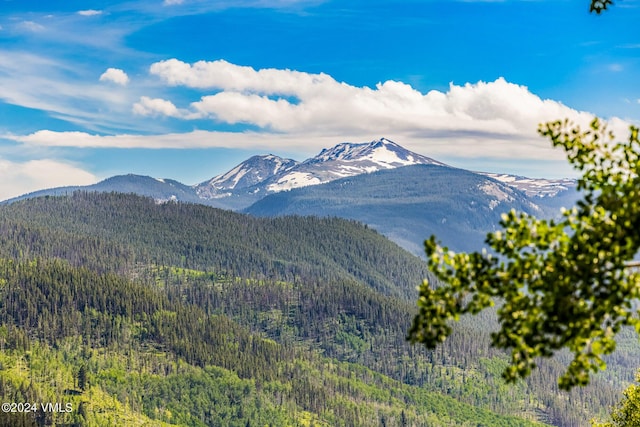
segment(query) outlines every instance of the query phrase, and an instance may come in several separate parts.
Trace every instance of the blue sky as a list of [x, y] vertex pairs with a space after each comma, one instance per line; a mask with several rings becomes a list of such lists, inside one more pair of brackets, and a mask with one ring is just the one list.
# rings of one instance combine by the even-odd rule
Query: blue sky
[[538, 122], [567, 117], [585, 123], [593, 113], [609, 120], [615, 132], [623, 135], [628, 124], [640, 124], [640, 1], [621, 0], [600, 16], [588, 13], [589, 0], [489, 1], [394, 1], [248, 0], [242, 1], [188, 0], [70, 1], [0, 0], [0, 199], [45, 187], [90, 183], [116, 174], [135, 173], [196, 184], [223, 172], [253, 154], [271, 153], [302, 160], [343, 141], [360, 142], [386, 137], [410, 149], [458, 167], [531, 176], [558, 177], [573, 175], [562, 155], [536, 134]]

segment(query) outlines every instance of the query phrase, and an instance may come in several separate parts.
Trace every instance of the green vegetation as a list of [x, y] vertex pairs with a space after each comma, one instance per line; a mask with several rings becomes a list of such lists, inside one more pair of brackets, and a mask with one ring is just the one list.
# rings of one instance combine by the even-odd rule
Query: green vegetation
[[623, 392], [624, 398], [613, 410], [611, 416], [612, 422], [608, 422], [602, 424], [594, 422], [592, 424], [593, 427], [631, 427], [640, 426], [640, 387], [636, 384], [632, 384]]
[[[107, 193], [100, 195], [78, 192], [72, 197], [49, 197], [17, 202], [3, 207], [0, 225], [4, 238], [16, 242], [6, 248], [6, 256], [56, 256], [69, 259], [73, 264], [124, 272], [136, 265], [154, 264], [207, 271], [230, 272], [237, 276], [256, 278], [277, 278], [291, 281], [319, 277], [329, 280], [356, 280], [387, 294], [415, 298], [415, 283], [429, 273], [424, 263], [365, 226], [343, 219], [298, 217], [261, 219], [199, 205], [169, 203], [157, 205], [153, 200], [138, 196]], [[94, 259], [90, 255], [97, 253], [106, 254], [111, 260]], [[21, 221], [7, 220], [20, 217]]]
[[[141, 425], [152, 420], [181, 425], [304, 425], [304, 420], [322, 425], [374, 425], [383, 418], [390, 423], [404, 413], [404, 419], [421, 425], [431, 421], [440, 425], [460, 425], [483, 419], [491, 425], [528, 425], [525, 421], [499, 415], [389, 378], [364, 367], [333, 361], [301, 346], [281, 344], [254, 334], [223, 315], [207, 315], [195, 305], [178, 302], [151, 288], [111, 274], [98, 274], [86, 269], [72, 267], [64, 261], [36, 259], [30, 262], [4, 261], [0, 263], [0, 274], [3, 278], [2, 346], [1, 375], [5, 400], [16, 402], [55, 402], [70, 403], [76, 411], [52, 415], [49, 422], [83, 425]], [[171, 269], [183, 278], [206, 277], [180, 269]]]
[[[498, 374], [509, 363], [506, 355], [491, 348], [488, 332], [496, 318], [464, 319], [446, 344], [433, 352], [411, 346], [403, 339], [415, 311], [407, 285], [425, 272], [424, 263], [395, 247], [370, 229], [351, 221], [298, 217], [263, 220], [195, 205], [161, 204], [132, 195], [78, 193], [71, 197], [36, 199], [0, 207], [0, 391], [4, 401], [71, 404], [71, 413], [1, 414], [0, 425], [81, 425], [361, 426], [526, 426], [541, 422], [556, 425], [585, 425], [592, 416], [604, 416], [622, 387], [618, 377], [596, 378], [592, 387], [576, 393], [561, 394], [550, 379], [561, 373], [563, 360], [550, 360], [535, 376], [508, 388]], [[637, 366], [637, 347], [630, 345], [619, 364]]]
[[440, 247], [433, 236], [426, 243], [427, 258], [432, 271], [445, 285], [433, 288], [427, 279], [420, 288], [419, 311], [410, 332], [410, 340], [434, 347], [451, 333], [450, 321], [466, 313], [476, 314], [493, 305], [495, 296], [503, 301], [497, 311], [501, 329], [492, 335], [493, 346], [511, 350], [511, 362], [502, 375], [509, 381], [529, 375], [540, 357], [549, 357], [561, 349], [568, 349], [573, 357], [559, 380], [560, 387], [564, 389], [589, 383], [589, 374], [606, 367], [603, 355], [612, 353], [616, 346], [614, 337], [624, 326], [633, 326], [640, 331], [640, 320], [633, 305], [640, 296], [640, 272], [626, 268], [640, 248], [640, 209], [636, 196], [640, 178], [640, 142], [637, 129], [632, 126], [629, 141], [616, 143], [604, 125], [595, 118], [587, 132], [566, 122], [553, 122], [541, 127], [540, 133], [550, 138], [553, 144], [564, 148], [571, 163], [583, 173], [577, 184], [583, 195], [576, 208], [564, 212], [561, 221], [542, 220], [512, 211], [504, 215], [500, 225], [503, 229], [487, 235], [487, 243], [495, 253], [454, 253]]

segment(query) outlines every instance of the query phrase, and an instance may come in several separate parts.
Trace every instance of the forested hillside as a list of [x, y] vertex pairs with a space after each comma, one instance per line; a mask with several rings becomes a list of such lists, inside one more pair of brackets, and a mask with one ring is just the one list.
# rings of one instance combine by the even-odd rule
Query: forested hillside
[[568, 394], [558, 391], [555, 382], [562, 360], [545, 362], [529, 381], [507, 387], [499, 377], [507, 358], [489, 347], [492, 318], [466, 319], [448, 342], [434, 352], [411, 346], [404, 339], [414, 312], [414, 288], [427, 273], [422, 262], [363, 225], [347, 220], [294, 217], [263, 220], [201, 206], [171, 203], [161, 204], [133, 195], [76, 193], [73, 197], [31, 199], [0, 207], [0, 391], [4, 402], [58, 402], [70, 412], [0, 413], [0, 425], [33, 425], [336, 426], [528, 426], [538, 421], [560, 426], [583, 426], [595, 414], [603, 414], [618, 398], [623, 376], [640, 364], [630, 344], [618, 356], [617, 367], [588, 387]]
[[500, 215], [510, 209], [540, 215], [543, 211], [525, 194], [503, 183], [483, 175], [451, 167], [432, 165], [414, 165], [344, 178], [320, 185], [315, 185], [269, 195], [244, 210], [250, 214], [262, 216], [303, 215], [334, 216], [356, 220], [369, 225], [406, 249], [418, 255], [424, 255], [423, 240], [434, 234], [453, 250], [481, 250], [487, 233], [492, 230], [500, 220]]
[[[70, 259], [80, 266], [90, 262], [99, 268], [101, 263], [108, 268], [125, 263], [130, 267], [151, 263], [222, 272], [244, 277], [290, 279], [321, 277], [327, 280], [357, 280], [386, 293], [414, 298], [417, 293], [414, 287], [428, 274], [423, 262], [407, 253], [377, 233], [352, 221], [330, 218], [289, 217], [285, 218], [261, 219], [201, 205], [170, 203], [159, 204], [150, 199], [133, 195], [84, 193], [79, 191], [72, 197], [48, 197], [17, 202], [0, 208], [2, 218], [21, 218], [18, 222], [5, 220], [0, 226], [9, 228], [2, 236], [9, 236], [5, 246], [15, 255], [20, 246], [26, 256], [60, 256]], [[110, 262], [87, 258], [91, 251], [80, 246], [111, 246], [106, 255], [114, 257]], [[69, 246], [67, 238], [74, 242]]]

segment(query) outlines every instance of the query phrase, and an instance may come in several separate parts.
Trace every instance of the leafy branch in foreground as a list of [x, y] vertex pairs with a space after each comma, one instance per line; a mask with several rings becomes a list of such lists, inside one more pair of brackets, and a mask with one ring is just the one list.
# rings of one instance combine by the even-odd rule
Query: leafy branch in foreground
[[577, 186], [584, 196], [572, 210], [565, 210], [559, 220], [542, 220], [512, 211], [502, 216], [501, 230], [488, 234], [486, 241], [494, 253], [454, 253], [440, 247], [433, 235], [425, 244], [429, 267], [443, 285], [434, 288], [425, 280], [419, 289], [418, 311], [407, 339], [433, 348], [452, 332], [451, 322], [466, 313], [476, 314], [500, 301], [497, 311], [500, 329], [492, 335], [493, 346], [511, 350], [510, 364], [502, 375], [509, 382], [528, 376], [536, 366], [535, 358], [552, 356], [559, 349], [568, 349], [574, 357], [558, 381], [563, 390], [588, 383], [590, 374], [606, 367], [602, 357], [615, 349], [614, 335], [625, 325], [633, 325], [640, 333], [640, 321], [632, 305], [640, 296], [640, 272], [627, 268], [627, 262], [633, 258], [640, 246], [640, 146], [637, 128], [631, 127], [628, 142], [614, 142], [613, 136], [598, 119], [594, 119], [586, 132], [566, 120], [540, 125], [539, 134], [550, 138], [554, 146], [563, 147], [571, 164], [582, 173]]
[[606, 8], [614, 4], [612, 0], [591, 0], [591, 6], [589, 6], [589, 12], [594, 12], [598, 14], [603, 13], [601, 12], [608, 9]]
[[591, 0], [590, 7], [590, 12], [595, 12], [599, 15], [602, 11], [607, 10], [608, 6], [614, 5], [612, 0]]

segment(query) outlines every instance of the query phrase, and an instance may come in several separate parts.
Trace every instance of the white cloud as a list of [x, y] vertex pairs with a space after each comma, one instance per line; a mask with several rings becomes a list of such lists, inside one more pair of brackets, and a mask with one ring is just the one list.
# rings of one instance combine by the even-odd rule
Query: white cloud
[[223, 60], [209, 62], [205, 61], [199, 61], [191, 65], [175, 59], [153, 63], [150, 68], [150, 73], [158, 76], [171, 85], [178, 86], [185, 86], [195, 88], [212, 88], [228, 90], [261, 92], [293, 95], [298, 93], [302, 90], [314, 87], [333, 85], [340, 85], [330, 76], [324, 73], [313, 74], [285, 69], [266, 69], [256, 70], [251, 67], [235, 65]]
[[115, 83], [119, 85], [125, 85], [129, 83], [129, 78], [127, 74], [123, 70], [115, 68], [108, 68], [99, 78], [100, 81], [109, 81]]
[[[128, 134], [110, 135], [102, 135], [73, 131], [60, 132], [48, 130], [41, 130], [28, 135], [15, 135], [6, 134], [1, 137], [30, 146], [56, 147], [101, 148], [124, 148], [169, 149], [192, 148], [230, 148], [264, 150], [276, 148], [287, 150], [302, 151], [311, 150], [311, 152], [334, 145], [338, 142], [334, 136], [314, 135], [308, 135], [306, 140], [300, 135], [293, 135], [251, 132], [228, 132], [206, 131], [199, 130], [186, 133], [177, 133], [150, 135], [132, 135]], [[371, 135], [361, 135], [356, 141], [364, 141], [372, 139]]]
[[[132, 93], [128, 90], [113, 90], [112, 86], [101, 83], [96, 79], [94, 71], [74, 66], [63, 60], [33, 53], [8, 51], [0, 49], [0, 100], [7, 103], [45, 112], [53, 117], [83, 126], [86, 129], [141, 128], [139, 120], [134, 121], [131, 112], [131, 106], [140, 95]], [[149, 124], [145, 124], [144, 128], [149, 130]]]
[[0, 200], [4, 200], [30, 192], [46, 188], [50, 188], [71, 185], [88, 185], [97, 182], [97, 178], [92, 174], [76, 166], [55, 160], [49, 159], [32, 160], [22, 163], [17, 163], [0, 159], [0, 174], [3, 178], [0, 181]]
[[[195, 131], [191, 132], [149, 135], [120, 134], [111, 136], [94, 135], [84, 132], [56, 132], [44, 130], [27, 135], [5, 135], [6, 138], [32, 146], [146, 148], [152, 149], [224, 147], [268, 152], [287, 151], [313, 155], [321, 149], [345, 141], [362, 142], [385, 136], [419, 153], [441, 159], [460, 167], [481, 157], [488, 164], [510, 165], [511, 161], [538, 161], [542, 170], [548, 166], [547, 176], [563, 176], [570, 172], [568, 167], [562, 172], [557, 164], [566, 164], [565, 154], [537, 134], [538, 123], [567, 118], [584, 125], [592, 119], [592, 114], [572, 109], [556, 101], [542, 99], [529, 91], [527, 87], [510, 83], [501, 77], [495, 81], [461, 85], [450, 84], [448, 90], [423, 93], [403, 82], [387, 81], [372, 87], [358, 87], [337, 81], [327, 74], [314, 74], [288, 70], [271, 69], [257, 70], [220, 61], [188, 64], [174, 59], [153, 64], [149, 70], [169, 85], [184, 86], [201, 91], [199, 98], [182, 107], [171, 100], [158, 97], [141, 96], [127, 108], [139, 117], [169, 117], [183, 119], [212, 119], [211, 129], [216, 129], [216, 122], [247, 125], [260, 130], [251, 132]], [[616, 135], [627, 136], [628, 124], [615, 118], [609, 122]]]
[[76, 13], [82, 16], [92, 16], [101, 15], [103, 12], [99, 10], [96, 10], [91, 9], [87, 10], [81, 10]]
[[289, 70], [267, 69], [258, 70], [221, 61], [207, 62], [201, 61], [192, 65], [173, 59], [152, 64], [149, 71], [171, 85], [210, 90], [218, 93], [202, 96], [199, 101], [191, 103], [188, 110], [180, 110], [184, 119], [208, 118], [231, 124], [242, 123], [273, 131], [302, 133], [322, 132], [345, 136], [364, 132], [416, 134], [428, 135], [448, 133], [466, 133], [475, 138], [494, 138], [498, 135], [505, 138], [537, 138], [536, 130], [539, 123], [560, 118], [569, 117], [582, 123], [588, 122], [592, 115], [571, 109], [556, 101], [543, 100], [529, 91], [526, 87], [510, 83], [501, 78], [493, 82], [481, 82], [459, 86], [451, 84], [447, 92], [433, 91], [423, 94], [404, 82], [390, 81], [377, 84], [375, 88], [359, 87], [339, 82], [325, 74], [313, 74]]
[[157, 98], [154, 99], [144, 96], [140, 98], [139, 102], [135, 103], [132, 110], [136, 114], [144, 116], [157, 116], [159, 115], [173, 117], [180, 117], [182, 114], [172, 102]]
[[164, 0], [163, 3], [164, 5], [168, 6], [175, 5], [179, 5], [184, 3], [184, 0]]

